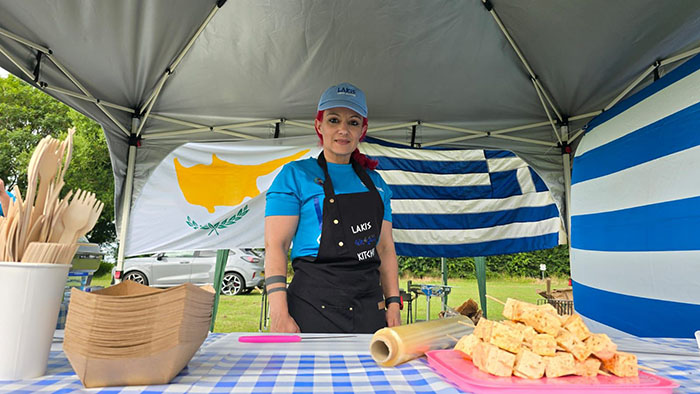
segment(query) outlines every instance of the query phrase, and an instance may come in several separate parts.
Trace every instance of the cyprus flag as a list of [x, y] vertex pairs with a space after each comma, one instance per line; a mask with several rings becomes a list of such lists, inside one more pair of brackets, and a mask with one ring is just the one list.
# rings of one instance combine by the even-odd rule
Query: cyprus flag
[[312, 138], [294, 138], [223, 143], [188, 143], [171, 152], [153, 171], [133, 204], [126, 244], [126, 256], [160, 251], [199, 250], [244, 247], [264, 247], [264, 223], [265, 193], [283, 166], [292, 161], [317, 156], [320, 150], [314, 135]]

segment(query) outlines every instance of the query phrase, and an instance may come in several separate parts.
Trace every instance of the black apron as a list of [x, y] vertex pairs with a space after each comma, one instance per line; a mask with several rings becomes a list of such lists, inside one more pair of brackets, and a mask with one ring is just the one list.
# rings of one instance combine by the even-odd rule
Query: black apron
[[350, 333], [372, 333], [387, 325], [379, 272], [380, 259], [376, 251], [384, 214], [384, 206], [380, 195], [366, 171], [351, 158], [351, 163], [356, 174], [367, 188], [366, 192], [335, 195], [325, 158], [322, 151], [317, 160], [325, 175], [321, 239], [317, 257], [309, 256], [296, 258], [292, 263], [295, 274], [288, 288], [288, 305], [290, 315], [294, 318], [302, 332]]

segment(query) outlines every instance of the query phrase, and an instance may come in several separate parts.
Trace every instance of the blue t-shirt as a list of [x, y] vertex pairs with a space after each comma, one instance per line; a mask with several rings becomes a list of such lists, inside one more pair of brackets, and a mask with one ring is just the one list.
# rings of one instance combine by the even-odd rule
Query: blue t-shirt
[[[315, 157], [286, 164], [274, 180], [266, 195], [266, 207], [265, 216], [299, 216], [298, 227], [292, 241], [292, 247], [291, 258], [306, 256], [317, 256], [320, 243], [323, 209], [324, 192], [322, 184], [325, 177]], [[327, 163], [335, 194], [343, 194], [365, 192], [369, 190], [362, 183], [350, 164], [343, 164]], [[384, 220], [391, 221], [391, 210], [390, 201], [392, 194], [390, 189], [378, 173], [372, 170], [366, 170], [384, 202]]]
[[[7, 191], [7, 193], [13, 202], [14, 200], [15, 202], [15, 196], [9, 191]], [[5, 214], [2, 209], [1, 203], [0, 205], [0, 216], [4, 216]]]

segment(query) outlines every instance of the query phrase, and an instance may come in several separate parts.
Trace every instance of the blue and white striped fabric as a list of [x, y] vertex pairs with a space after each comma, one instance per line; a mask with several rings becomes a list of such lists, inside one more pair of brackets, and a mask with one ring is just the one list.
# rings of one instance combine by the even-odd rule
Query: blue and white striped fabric
[[575, 309], [586, 317], [638, 336], [663, 337], [691, 337], [700, 327], [700, 235], [700, 134], [700, 57], [696, 56], [667, 75], [593, 120], [576, 153], [573, 167], [571, 220], [572, 226], [571, 260]]
[[482, 150], [444, 150], [412, 149], [380, 144], [373, 138], [360, 145], [360, 150], [380, 162], [377, 169], [392, 190], [393, 233], [397, 254], [406, 256], [449, 257], [482, 256], [504, 254], [550, 248], [558, 244], [561, 225], [559, 212], [544, 182], [526, 163], [510, 152]]

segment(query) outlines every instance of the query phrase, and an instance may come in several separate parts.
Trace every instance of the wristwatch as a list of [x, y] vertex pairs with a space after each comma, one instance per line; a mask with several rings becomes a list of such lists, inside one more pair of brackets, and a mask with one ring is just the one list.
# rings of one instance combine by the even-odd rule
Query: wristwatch
[[389, 303], [398, 303], [401, 311], [402, 309], [403, 311], [403, 301], [402, 297], [398, 296], [394, 296], [390, 297], [387, 297], [385, 300], [385, 304], [388, 309]]

